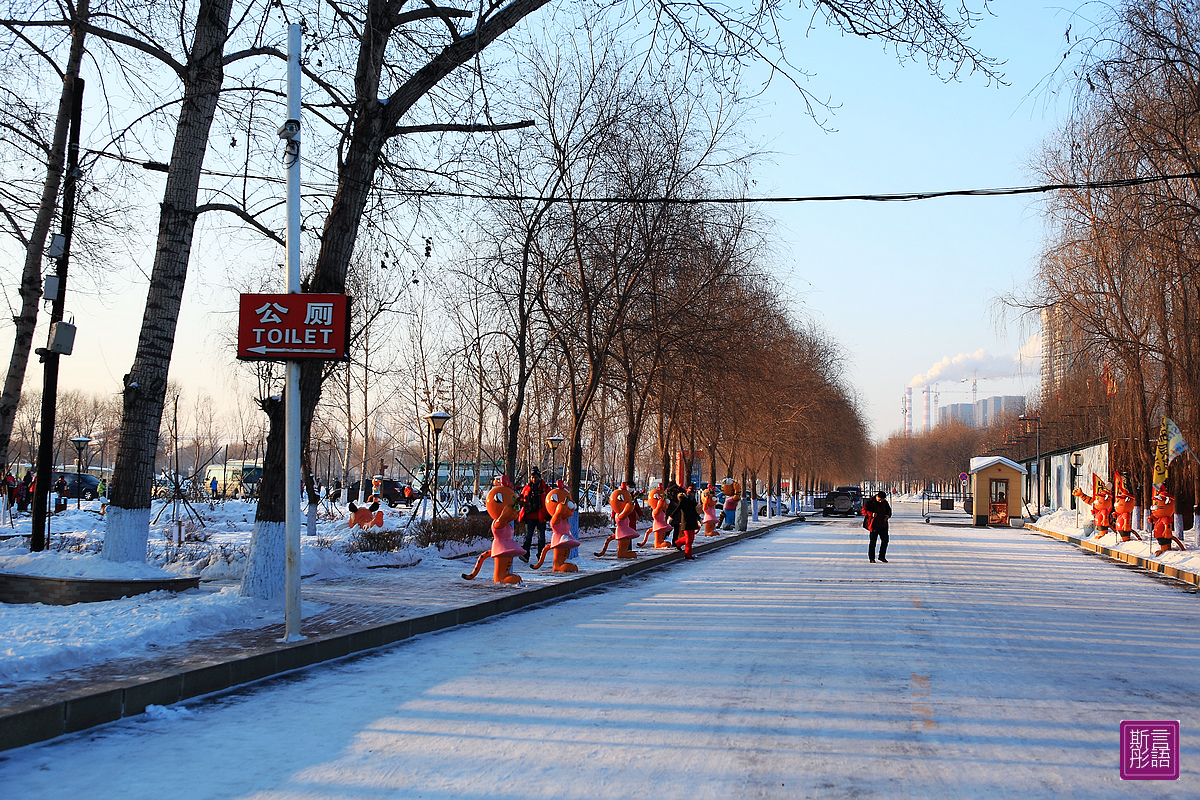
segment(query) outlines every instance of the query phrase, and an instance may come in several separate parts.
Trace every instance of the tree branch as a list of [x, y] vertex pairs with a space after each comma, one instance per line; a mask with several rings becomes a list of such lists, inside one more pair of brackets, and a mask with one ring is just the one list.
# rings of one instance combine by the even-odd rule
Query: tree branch
[[402, 126], [398, 126], [393, 129], [391, 136], [431, 132], [462, 132], [467, 133], [494, 132], [521, 129], [531, 127], [537, 124], [532, 119], [517, 122], [500, 124], [485, 124], [479, 123], [457, 124], [452, 123]]
[[235, 215], [253, 227], [267, 237], [281, 246], [286, 247], [285, 239], [262, 224], [259, 220], [242, 208], [233, 204], [219, 203], [207, 203], [197, 207], [195, 212], [197, 216], [203, 213], [211, 211], [224, 211]]

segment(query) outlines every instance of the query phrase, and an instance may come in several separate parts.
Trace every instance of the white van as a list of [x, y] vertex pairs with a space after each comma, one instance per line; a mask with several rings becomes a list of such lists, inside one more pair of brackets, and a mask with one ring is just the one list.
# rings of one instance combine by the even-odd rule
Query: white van
[[224, 497], [245, 497], [255, 495], [263, 473], [262, 460], [231, 460], [223, 464], [209, 465], [205, 470], [203, 488], [206, 495], [211, 495], [212, 480], [216, 479], [218, 495]]

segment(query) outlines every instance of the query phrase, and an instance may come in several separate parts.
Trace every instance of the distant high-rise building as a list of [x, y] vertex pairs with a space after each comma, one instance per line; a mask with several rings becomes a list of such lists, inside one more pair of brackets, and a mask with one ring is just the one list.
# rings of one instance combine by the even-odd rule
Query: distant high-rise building
[[943, 425], [953, 420], [969, 426], [982, 428], [987, 426], [1002, 416], [1016, 416], [1025, 412], [1025, 398], [1020, 396], [994, 396], [989, 398], [982, 399], [973, 404], [969, 403], [950, 404], [939, 409], [938, 425]]
[[1041, 385], [1041, 398], [1044, 403], [1056, 395], [1066, 376], [1073, 346], [1072, 327], [1066, 315], [1059, 306], [1053, 305], [1041, 311], [1042, 332]]
[[956, 421], [969, 426], [973, 426], [974, 422], [974, 406], [970, 403], [958, 403], [942, 406], [939, 410], [938, 425], [944, 425], [952, 421]]
[[1015, 416], [1025, 413], [1025, 398], [1021, 396], [993, 396], [976, 402], [973, 415], [975, 427], [983, 428], [991, 424], [998, 418], [1002, 416]]

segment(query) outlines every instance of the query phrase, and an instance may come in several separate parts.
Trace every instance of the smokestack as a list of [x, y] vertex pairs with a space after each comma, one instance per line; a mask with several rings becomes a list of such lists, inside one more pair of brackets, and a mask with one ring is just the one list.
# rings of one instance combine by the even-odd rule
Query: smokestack
[[923, 432], [927, 434], [930, 430], [931, 393], [929, 384], [923, 388]]
[[913, 410], [912, 387], [907, 387], [905, 397], [905, 436], [911, 436], [912, 432], [912, 414]]

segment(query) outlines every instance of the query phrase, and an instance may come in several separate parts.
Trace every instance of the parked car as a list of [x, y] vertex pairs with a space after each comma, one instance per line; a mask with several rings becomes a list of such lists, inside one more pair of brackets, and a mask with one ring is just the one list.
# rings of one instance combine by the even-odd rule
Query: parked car
[[192, 489], [192, 480], [188, 478], [178, 478], [166, 473], [162, 473], [154, 477], [151, 492], [153, 497], [163, 499], [170, 499], [175, 496], [176, 482], [181, 497], [188, 496]]
[[822, 508], [822, 516], [830, 516], [834, 514], [840, 514], [847, 517], [851, 516], [855, 514], [854, 502], [851, 496], [848, 492], [837, 490], [832, 490], [826, 494]]
[[99, 479], [92, 475], [86, 473], [78, 474], [74, 472], [54, 471], [52, 487], [57, 483], [60, 477], [65, 478], [67, 489], [62, 496], [73, 499], [80, 497], [85, 500], [96, 500], [99, 496]]
[[756, 499], [756, 504], [759, 510], [759, 516], [766, 516], [768, 512], [768, 504], [776, 516], [780, 516], [787, 515], [791, 513], [787, 500], [775, 497], [771, 497], [769, 503], [766, 497], [760, 495]]
[[[406, 498], [404, 493], [405, 484], [393, 479], [382, 479], [379, 495], [392, 508], [401, 505], [409, 506], [420, 497], [420, 493], [414, 491], [411, 498]], [[360, 482], [355, 482], [346, 487], [346, 502], [357, 502], [360, 495]], [[371, 489], [371, 482], [367, 481], [367, 493], [369, 497]]]

